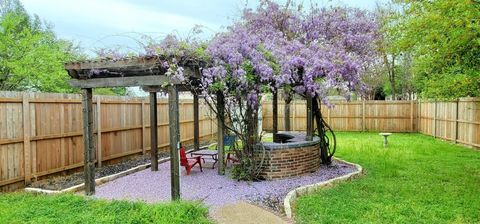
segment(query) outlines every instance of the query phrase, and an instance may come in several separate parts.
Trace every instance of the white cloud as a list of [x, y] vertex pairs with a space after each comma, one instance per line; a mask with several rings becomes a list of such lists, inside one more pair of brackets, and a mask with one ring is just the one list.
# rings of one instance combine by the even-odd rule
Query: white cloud
[[137, 51], [140, 47], [134, 39], [138, 38], [138, 35], [130, 33], [132, 32], [159, 37], [175, 31], [182, 36], [186, 35], [197, 23], [205, 26], [212, 30], [218, 30], [222, 21], [218, 21], [220, 24], [214, 24], [207, 22], [201, 18], [192, 17], [187, 14], [171, 13], [173, 11], [180, 11], [169, 8], [168, 4], [163, 8], [143, 6], [134, 1], [126, 0], [23, 0], [22, 2], [29, 13], [34, 13], [39, 15], [43, 19], [53, 24], [55, 32], [62, 38], [79, 41], [85, 50], [89, 53], [96, 48], [111, 47], [115, 48], [119, 47], [129, 50]]
[[136, 31], [137, 32], [158, 32], [169, 33], [174, 30], [182, 31], [191, 29], [196, 24], [201, 24], [210, 27], [215, 27], [215, 24], [209, 24], [195, 18], [158, 11], [153, 8], [149, 8], [137, 6], [135, 3], [115, 0], [79, 0], [81, 1], [65, 0], [61, 1], [55, 0], [24, 0], [23, 2], [28, 10], [38, 14], [43, 18], [53, 17], [53, 22], [60, 20], [64, 22], [69, 22], [74, 26], [99, 26], [116, 30], [122, 32]]

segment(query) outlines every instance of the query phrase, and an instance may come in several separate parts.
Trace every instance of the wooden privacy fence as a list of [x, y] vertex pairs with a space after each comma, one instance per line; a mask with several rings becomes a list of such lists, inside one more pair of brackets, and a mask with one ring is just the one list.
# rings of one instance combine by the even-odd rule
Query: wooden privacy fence
[[[459, 100], [453, 101], [372, 101], [332, 102], [335, 106], [330, 109], [325, 105], [321, 105], [322, 114], [334, 131], [372, 131], [405, 132], [418, 132], [469, 146], [480, 147], [480, 98], [460, 98]], [[298, 100], [291, 102], [290, 117], [291, 129], [295, 131], [306, 131], [306, 102]], [[272, 103], [268, 101], [264, 101], [262, 109], [263, 113], [263, 130], [272, 130]], [[285, 130], [284, 121], [284, 102], [279, 101], [278, 108], [278, 126], [279, 130]]]
[[[0, 92], [0, 189], [14, 189], [22, 186], [30, 179], [82, 167], [83, 163], [82, 116], [81, 96], [72, 94], [23, 93], [17, 92]], [[326, 120], [335, 131], [378, 131], [401, 132], [418, 132], [471, 146], [480, 147], [480, 98], [462, 98], [457, 101], [371, 101], [336, 102], [332, 108], [322, 105], [321, 110]], [[97, 150], [97, 164], [113, 159], [146, 152], [150, 147], [149, 103], [147, 98], [137, 98], [102, 96], [94, 96], [94, 122], [97, 147], [102, 150]], [[181, 100], [179, 107], [182, 142], [193, 140], [193, 100]], [[168, 100], [159, 100], [157, 106], [159, 112], [158, 119], [159, 147], [167, 147], [169, 143], [168, 108]], [[290, 117], [292, 130], [302, 131], [306, 130], [306, 102], [297, 100], [291, 102]], [[215, 137], [217, 125], [208, 107], [200, 102], [200, 138]], [[263, 104], [263, 130], [272, 130], [272, 103], [266, 100]], [[284, 130], [284, 104], [279, 100], [279, 130]]]
[[[335, 106], [329, 109], [326, 105], [321, 105], [321, 112], [327, 123], [336, 131], [374, 131], [379, 130], [393, 132], [417, 132], [417, 101], [353, 101], [349, 102], [341, 101], [331, 103]], [[290, 117], [291, 129], [294, 131], [306, 131], [306, 101], [295, 100], [291, 102]], [[264, 101], [262, 109], [263, 113], [263, 128], [266, 130], [272, 130], [272, 103], [268, 101]], [[278, 106], [278, 126], [279, 130], [285, 130], [284, 119], [284, 102], [279, 101]]]
[[[31, 179], [72, 169], [83, 167], [82, 113], [81, 95], [70, 94], [25, 93], [17, 92], [0, 92], [0, 189], [14, 189], [22, 186]], [[150, 148], [150, 118], [148, 98], [138, 98], [103, 96], [94, 96], [94, 112], [95, 140], [97, 147], [96, 161], [99, 166], [104, 161], [147, 152]], [[181, 100], [179, 104], [181, 142], [193, 141], [193, 100]], [[169, 144], [168, 103], [166, 99], [157, 102], [158, 116], [158, 146], [166, 148]], [[199, 120], [199, 129], [200, 138], [210, 138], [216, 134], [216, 120], [210, 112], [209, 108], [200, 101]]]
[[420, 117], [419, 128], [419, 132], [425, 134], [444, 139], [471, 146], [480, 147], [480, 98], [461, 98], [454, 101], [421, 101], [418, 108]]

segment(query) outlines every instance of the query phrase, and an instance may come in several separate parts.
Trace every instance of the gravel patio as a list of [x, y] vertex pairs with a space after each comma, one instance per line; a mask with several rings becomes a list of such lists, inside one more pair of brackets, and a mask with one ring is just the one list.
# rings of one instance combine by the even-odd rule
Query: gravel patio
[[[287, 193], [294, 188], [327, 180], [355, 171], [353, 166], [335, 161], [333, 166], [322, 166], [319, 171], [308, 175], [286, 179], [272, 181], [250, 182], [237, 181], [230, 178], [228, 173], [224, 176], [217, 175], [217, 169], [211, 169], [211, 164], [205, 163], [203, 173], [196, 166], [192, 171], [189, 176], [185, 176], [185, 170], [181, 168], [181, 197], [185, 200], [194, 200], [201, 201], [211, 208], [215, 209], [223, 206], [241, 201], [248, 201], [278, 211], [279, 207]], [[100, 186], [98, 186], [95, 197], [106, 199], [115, 199], [138, 200], [152, 203], [164, 201], [169, 201], [171, 197], [170, 186], [170, 165], [168, 161], [159, 165], [159, 172], [153, 172], [149, 170], [144, 170], [115, 180]]]

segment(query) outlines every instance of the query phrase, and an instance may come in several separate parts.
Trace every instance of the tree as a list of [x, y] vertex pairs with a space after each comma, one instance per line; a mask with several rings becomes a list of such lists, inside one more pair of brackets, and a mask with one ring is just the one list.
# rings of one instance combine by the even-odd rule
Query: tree
[[394, 45], [402, 51], [411, 52], [412, 60], [412, 70], [417, 88], [423, 97], [438, 98], [453, 98], [465, 96], [480, 96], [480, 50], [480, 25], [479, 21], [480, 15], [480, 2], [473, 0], [439, 0], [427, 1], [405, 0], [396, 0], [397, 7], [401, 8], [401, 14], [392, 19], [393, 29], [402, 31]]
[[327, 93], [332, 89], [349, 96], [350, 92], [361, 87], [360, 76], [366, 64], [372, 63], [376, 54], [373, 43], [377, 32], [375, 17], [364, 11], [347, 8], [319, 8], [314, 6], [308, 11], [303, 11], [300, 6], [296, 11], [290, 1], [284, 7], [270, 1], [263, 1], [256, 10], [245, 10], [241, 20], [230, 27], [227, 32], [217, 35], [206, 50], [213, 62], [210, 67], [203, 70], [202, 85], [209, 100], [215, 101], [219, 95], [226, 99], [227, 115], [234, 124], [226, 127], [240, 137], [244, 147], [236, 153], [240, 157], [239, 173], [244, 174], [240, 178], [255, 179], [260, 165], [254, 158], [254, 149], [261, 138], [255, 130], [261, 93], [272, 92], [280, 88], [307, 97], [313, 97], [313, 108], [317, 126], [317, 134], [321, 139], [322, 163], [329, 164], [335, 150], [334, 143], [328, 139], [327, 132], [331, 130], [323, 119], [318, 106], [321, 101], [325, 102]]
[[385, 86], [389, 86], [392, 84], [387, 84], [388, 82], [385, 76], [388, 72], [387, 72], [382, 60], [377, 60], [376, 62], [368, 65], [364, 68], [365, 72], [363, 74], [361, 78], [362, 83], [364, 83], [363, 89], [357, 93], [364, 99], [367, 100], [385, 100]]
[[45, 24], [36, 16], [32, 17], [27, 13], [19, 2], [14, 0], [2, 1], [0, 8], [0, 90], [28, 90], [54, 92], [75, 92], [68, 83], [69, 77], [65, 71], [63, 66], [65, 62], [77, 59], [78, 55], [76, 47], [69, 41], [57, 39], [50, 26]]
[[[242, 147], [234, 152], [241, 162], [233, 170], [234, 177], [238, 179], [256, 180], [262, 168], [262, 160], [256, 151], [262, 147], [260, 134], [257, 126], [260, 101], [262, 94], [276, 92], [281, 89], [290, 96], [296, 94], [306, 98], [312, 98], [312, 108], [317, 126], [316, 133], [320, 138], [321, 163], [330, 164], [335, 150], [335, 138], [333, 132], [323, 118], [319, 108], [321, 102], [327, 103], [326, 95], [332, 91], [350, 96], [352, 91], [364, 89], [365, 85], [361, 81], [361, 76], [371, 65], [376, 63], [377, 56], [374, 41], [378, 34], [378, 28], [375, 17], [366, 11], [350, 8], [320, 8], [314, 4], [308, 11], [288, 1], [284, 7], [270, 0], [263, 0], [257, 8], [244, 10], [242, 17], [224, 32], [218, 34], [206, 44], [193, 39], [179, 40], [175, 35], [168, 35], [162, 42], [149, 41], [145, 46], [143, 55], [156, 58], [161, 65], [160, 68], [172, 82], [164, 84], [178, 83], [191, 84], [191, 88], [198, 94], [202, 93], [211, 109], [220, 117], [226, 116], [223, 125], [240, 139]], [[190, 68], [197, 67], [201, 70], [200, 81], [184, 75], [184, 65]], [[114, 60], [123, 57], [116, 51], [105, 51], [102, 55]], [[327, 132], [331, 132], [332, 140]], [[222, 105], [217, 110], [216, 105]]]

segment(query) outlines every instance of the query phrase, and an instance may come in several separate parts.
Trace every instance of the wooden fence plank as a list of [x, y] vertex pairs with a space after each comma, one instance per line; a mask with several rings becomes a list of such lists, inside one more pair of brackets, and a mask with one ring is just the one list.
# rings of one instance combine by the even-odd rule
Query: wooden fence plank
[[415, 132], [414, 127], [414, 103], [413, 105], [414, 101], [412, 99], [410, 102], [410, 125], [412, 133], [414, 130]]
[[437, 136], [437, 101], [435, 100], [434, 104], [434, 108], [433, 123], [433, 137], [436, 138]]
[[365, 100], [362, 100], [362, 113], [361, 111], [362, 117], [362, 131], [365, 131], [366, 127], [365, 122], [366, 115], [365, 117], [366, 110], [366, 107]]
[[30, 107], [29, 103], [28, 94], [24, 92], [22, 102], [23, 111], [22, 109], [23, 121], [23, 142], [24, 164], [24, 174], [25, 184], [30, 184], [32, 175], [31, 173], [32, 169], [31, 167], [32, 163], [31, 158], [30, 135]]

